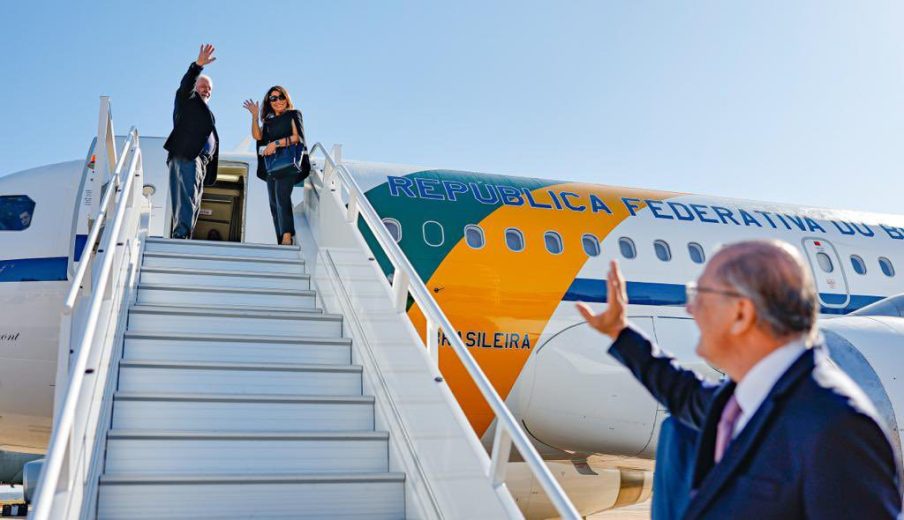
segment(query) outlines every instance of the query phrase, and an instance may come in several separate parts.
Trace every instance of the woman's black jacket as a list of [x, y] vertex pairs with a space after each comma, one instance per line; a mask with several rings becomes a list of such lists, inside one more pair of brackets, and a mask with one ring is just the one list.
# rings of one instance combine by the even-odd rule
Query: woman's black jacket
[[[262, 139], [257, 142], [256, 146], [257, 150], [275, 140], [292, 136], [292, 126], [291, 124], [294, 120], [300, 140], [300, 144], [305, 153], [304, 156], [304, 161], [308, 161], [306, 141], [304, 132], [303, 119], [301, 111], [293, 109], [285, 112], [279, 116], [271, 117], [264, 121], [262, 129]], [[258, 152], [257, 177], [266, 181], [267, 173], [263, 157]], [[306, 171], [300, 172], [296, 180], [296, 184], [302, 181], [309, 174], [309, 166], [307, 165]]]

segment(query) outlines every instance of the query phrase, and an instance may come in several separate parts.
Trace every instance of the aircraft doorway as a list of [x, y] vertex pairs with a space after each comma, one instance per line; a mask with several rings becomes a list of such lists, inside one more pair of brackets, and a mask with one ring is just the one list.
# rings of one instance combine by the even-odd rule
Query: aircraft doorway
[[834, 246], [829, 242], [820, 238], [805, 238], [802, 243], [813, 273], [820, 301], [823, 306], [831, 308], [846, 308], [850, 301], [850, 293], [840, 258]]
[[247, 201], [248, 165], [240, 162], [226, 162], [220, 161], [218, 170], [216, 183], [212, 186], [204, 188], [198, 220], [195, 226], [192, 239], [199, 240], [243, 242], [245, 231], [245, 213]]

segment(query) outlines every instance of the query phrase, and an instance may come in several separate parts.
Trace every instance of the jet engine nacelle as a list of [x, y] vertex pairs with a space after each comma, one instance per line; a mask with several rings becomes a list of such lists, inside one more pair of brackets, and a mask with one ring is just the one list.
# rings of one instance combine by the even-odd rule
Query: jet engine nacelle
[[23, 467], [28, 462], [37, 459], [42, 458], [42, 455], [4, 451], [0, 451], [0, 484], [22, 484], [23, 480]]
[[[602, 454], [652, 459], [655, 454], [658, 426], [667, 413], [617, 360], [607, 353], [611, 341], [582, 321], [564, 329], [540, 345], [526, 368], [525, 383], [516, 389], [519, 397], [515, 406], [527, 431], [544, 446], [540, 447], [548, 458], [556, 458], [555, 452], [581, 455]], [[684, 364], [717, 381], [720, 374], [707, 365], [694, 354], [698, 333], [692, 320], [635, 316], [630, 321], [667, 348]]]
[[904, 412], [904, 363], [904, 318], [889, 316], [849, 316], [823, 320], [821, 327], [832, 360], [860, 386], [872, 401], [890, 436], [897, 458], [901, 460], [901, 446], [902, 442], [897, 420]]
[[[516, 388], [515, 399], [510, 399], [527, 430], [535, 439], [547, 458], [569, 457], [573, 459], [599, 454], [644, 458], [652, 458], [655, 454], [659, 425], [667, 413], [617, 360], [606, 353], [611, 342], [582, 322], [565, 329], [540, 346], [526, 369], [524, 384]], [[904, 318], [893, 316], [843, 316], [820, 320], [820, 326], [830, 358], [855, 381], [872, 400], [891, 437], [896, 452], [901, 456], [901, 440], [897, 419], [904, 411]], [[722, 375], [694, 354], [699, 332], [691, 319], [640, 317], [631, 320], [676, 357], [680, 363], [713, 380], [718, 380]]]

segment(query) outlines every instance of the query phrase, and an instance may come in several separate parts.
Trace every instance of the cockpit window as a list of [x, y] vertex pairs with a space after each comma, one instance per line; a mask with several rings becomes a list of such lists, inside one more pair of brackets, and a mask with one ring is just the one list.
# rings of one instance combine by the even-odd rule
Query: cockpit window
[[31, 224], [35, 207], [35, 202], [26, 195], [10, 195], [8, 196], [0, 196], [0, 231], [21, 231], [27, 229]]

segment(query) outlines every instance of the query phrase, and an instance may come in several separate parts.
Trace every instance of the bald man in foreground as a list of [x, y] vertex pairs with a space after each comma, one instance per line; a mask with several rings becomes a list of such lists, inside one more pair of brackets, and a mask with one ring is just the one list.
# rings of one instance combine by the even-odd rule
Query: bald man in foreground
[[846, 519], [896, 519], [901, 512], [898, 461], [873, 405], [858, 386], [828, 360], [824, 347], [812, 345], [819, 306], [814, 281], [796, 249], [779, 241], [748, 241], [727, 246], [715, 254], [696, 283], [687, 284], [687, 308], [701, 331], [696, 353], [730, 378], [721, 384], [708, 383], [692, 371], [686, 370], [629, 323], [626, 316], [627, 297], [624, 280], [614, 260], [608, 276], [608, 309], [595, 315], [587, 305], [579, 303], [579, 310], [590, 325], [614, 340], [608, 352], [622, 363], [675, 418], [699, 432], [692, 475], [691, 496], [683, 518], [702, 519], [750, 518], [760, 520], [779, 518]]

